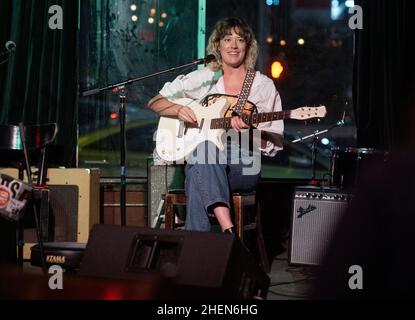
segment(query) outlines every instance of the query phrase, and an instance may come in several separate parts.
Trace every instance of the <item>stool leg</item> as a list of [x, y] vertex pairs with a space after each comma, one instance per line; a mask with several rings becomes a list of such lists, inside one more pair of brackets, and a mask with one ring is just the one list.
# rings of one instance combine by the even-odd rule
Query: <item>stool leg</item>
[[174, 228], [174, 210], [171, 196], [167, 194], [166, 196], [165, 203], [165, 213], [164, 215], [165, 229], [169, 230], [173, 230]]
[[234, 196], [233, 197], [234, 214], [235, 224], [235, 228], [238, 235], [241, 241], [243, 241], [243, 210], [242, 197], [238, 195]]
[[157, 211], [158, 212], [157, 217], [155, 222], [151, 221], [151, 227], [153, 228], [160, 229], [161, 227], [162, 221], [164, 220], [165, 212], [163, 212], [163, 205], [165, 209], [165, 201], [163, 198], [161, 201], [160, 199], [159, 205]]
[[260, 204], [257, 204], [256, 224], [257, 232], [257, 240], [256, 238], [257, 246], [262, 265], [264, 270], [268, 273], [270, 269], [270, 267], [267, 254], [266, 252], [262, 229]]

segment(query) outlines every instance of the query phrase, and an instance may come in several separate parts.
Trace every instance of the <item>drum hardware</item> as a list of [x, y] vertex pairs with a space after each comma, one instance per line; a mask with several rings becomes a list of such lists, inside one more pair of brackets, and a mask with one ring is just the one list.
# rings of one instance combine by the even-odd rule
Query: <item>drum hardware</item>
[[[9, 159], [13, 161], [6, 165], [14, 165], [19, 171], [19, 179], [14, 179], [5, 175], [1, 175], [2, 185], [3, 185], [0, 204], [3, 213], [10, 219], [17, 223], [18, 249], [18, 264], [23, 265], [23, 224], [22, 219], [23, 213], [23, 209], [29, 199], [33, 200], [32, 208], [36, 227], [36, 232], [40, 253], [40, 258], [44, 263], [43, 246], [43, 242], [48, 240], [49, 202], [49, 190], [46, 182], [47, 168], [47, 147], [51, 145], [55, 138], [58, 130], [56, 123], [41, 124], [33, 125], [25, 125], [19, 122], [19, 126], [11, 125], [4, 125], [0, 127], [1, 136], [0, 143], [0, 149], [2, 149], [2, 161]], [[32, 152], [36, 152], [37, 171], [33, 173], [31, 168], [34, 158]], [[28, 182], [27, 184], [23, 182], [24, 170], [26, 171]], [[43, 263], [43, 271], [46, 272], [45, 264]], [[10, 187], [9, 191], [5, 186]], [[36, 177], [35, 181], [32, 176]]]
[[318, 136], [328, 132], [337, 127], [342, 127], [345, 123], [344, 118], [345, 120], [345, 112], [344, 112], [341, 120], [338, 121], [334, 124], [325, 129], [320, 131], [316, 130], [311, 134], [298, 138], [294, 140], [287, 144], [292, 144], [305, 141], [311, 138], [313, 138], [313, 140], [311, 144], [311, 160], [312, 176], [310, 182], [310, 184], [314, 185], [317, 184], [316, 181], [316, 145], [318, 140]]
[[388, 153], [383, 151], [370, 148], [365, 148], [345, 147], [343, 148], [337, 147], [332, 149], [330, 168], [330, 185], [337, 188], [346, 189], [353, 189], [357, 187], [359, 178], [365, 171], [370, 170], [373, 165], [379, 164], [387, 160]]

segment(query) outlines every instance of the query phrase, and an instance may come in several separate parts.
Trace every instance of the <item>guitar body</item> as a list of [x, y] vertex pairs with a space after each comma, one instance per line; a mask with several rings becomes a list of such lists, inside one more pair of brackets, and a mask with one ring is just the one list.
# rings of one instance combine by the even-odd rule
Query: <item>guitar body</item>
[[225, 99], [218, 99], [214, 102], [207, 105], [209, 106], [203, 106], [191, 99], [183, 98], [173, 102], [190, 107], [194, 112], [197, 118], [198, 127], [189, 127], [182, 121], [174, 118], [166, 117], [160, 117], [159, 123], [156, 135], [156, 150], [159, 156], [166, 161], [170, 162], [175, 161], [179, 162], [184, 161], [191, 152], [201, 143], [205, 141], [209, 141], [216, 145], [220, 150], [224, 150], [224, 144], [222, 140], [222, 136], [226, 129], [210, 129], [211, 120], [217, 118], [223, 118], [230, 107], [229, 102]]
[[273, 112], [258, 113], [255, 105], [248, 101], [243, 104], [239, 102], [238, 97], [227, 95], [216, 94], [208, 96], [203, 100], [202, 105], [191, 99], [185, 98], [172, 101], [174, 103], [190, 107], [195, 113], [197, 120], [197, 127], [188, 126], [184, 121], [170, 117], [161, 116], [159, 122], [156, 137], [156, 152], [162, 159], [168, 162], [183, 162], [193, 151], [198, 145], [208, 140], [222, 150], [224, 149], [224, 133], [231, 128], [231, 117], [234, 109], [241, 111], [236, 111], [244, 122], [249, 125], [255, 127], [260, 123], [288, 119], [306, 120], [312, 118], [325, 117], [326, 113], [326, 106], [312, 107], [305, 106], [296, 109]]

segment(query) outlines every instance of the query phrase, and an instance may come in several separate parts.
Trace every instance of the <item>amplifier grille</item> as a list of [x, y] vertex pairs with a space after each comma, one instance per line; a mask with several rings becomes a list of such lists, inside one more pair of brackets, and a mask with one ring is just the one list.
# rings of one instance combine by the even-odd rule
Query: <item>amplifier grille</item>
[[325, 190], [324, 192], [312, 191], [305, 189], [296, 189], [293, 206], [292, 217], [290, 245], [290, 263], [295, 264], [316, 265], [320, 264], [336, 231], [338, 225], [347, 209], [351, 196], [347, 194], [337, 191], [329, 191]]

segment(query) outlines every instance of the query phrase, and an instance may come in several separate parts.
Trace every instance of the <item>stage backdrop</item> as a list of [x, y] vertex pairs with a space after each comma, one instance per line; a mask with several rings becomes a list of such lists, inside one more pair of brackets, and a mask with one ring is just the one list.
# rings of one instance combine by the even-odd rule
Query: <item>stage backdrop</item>
[[[4, 43], [11, 40], [17, 45], [14, 53], [7, 62], [0, 65], [0, 124], [17, 124], [21, 122], [29, 124], [56, 122], [59, 128], [56, 144], [60, 151], [54, 153], [56, 159], [52, 159], [55, 164], [67, 166], [74, 165], [75, 157], [77, 133], [77, 38], [78, 1], [68, 0], [35, 0], [27, 1], [1, 0], [0, 5], [0, 51], [4, 50]], [[49, 19], [54, 15], [49, 13], [49, 8], [54, 5], [58, 5], [62, 8], [63, 16], [63, 29], [49, 29]]]
[[408, 94], [413, 90], [410, 86], [413, 81], [415, 52], [412, 43], [414, 38], [413, 33], [415, 22], [412, 16], [415, 9], [414, 1], [404, 0], [389, 1], [385, 0], [372, 1], [366, 0], [357, 0], [355, 3], [363, 7], [363, 29], [356, 30], [353, 93], [357, 127], [358, 146], [389, 150], [413, 143], [412, 133], [409, 129], [413, 126], [414, 107], [408, 100]]

